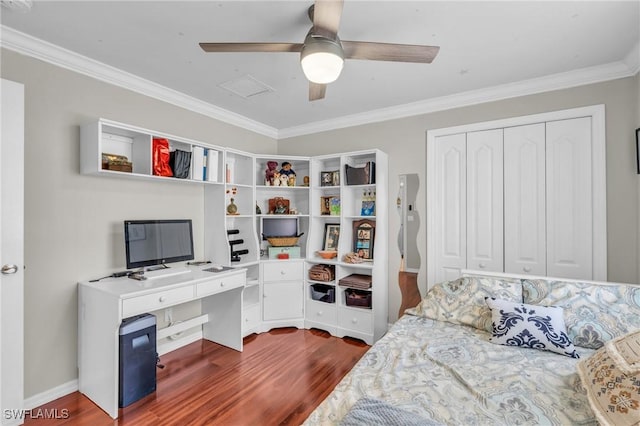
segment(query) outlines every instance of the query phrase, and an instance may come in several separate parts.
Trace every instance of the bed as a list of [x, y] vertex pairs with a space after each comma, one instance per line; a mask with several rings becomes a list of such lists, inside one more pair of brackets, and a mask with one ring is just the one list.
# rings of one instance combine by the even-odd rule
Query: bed
[[[627, 363], [624, 378], [612, 366], [622, 363], [609, 360], [616, 347], [633, 335], [640, 346], [640, 301], [640, 287], [634, 285], [500, 275], [493, 277], [466, 271], [461, 279], [435, 285], [417, 307], [408, 310], [366, 354], [306, 420], [305, 425], [370, 425], [374, 424], [431, 425], [511, 425], [542, 424], [547, 425], [636, 424], [640, 421], [640, 358]], [[516, 318], [529, 318], [529, 331], [518, 331], [520, 337], [539, 328], [553, 337], [546, 347], [532, 336], [523, 344], [522, 339], [500, 335], [501, 323], [516, 324], [509, 307], [515, 307]], [[539, 323], [540, 318], [551, 321], [544, 326]], [[601, 377], [607, 374], [613, 379], [610, 383]], [[501, 328], [503, 332], [515, 333], [514, 329]], [[601, 367], [606, 364], [609, 368], [604, 375]], [[589, 365], [588, 361], [597, 359], [596, 365]], [[556, 328], [549, 333], [550, 323]]]

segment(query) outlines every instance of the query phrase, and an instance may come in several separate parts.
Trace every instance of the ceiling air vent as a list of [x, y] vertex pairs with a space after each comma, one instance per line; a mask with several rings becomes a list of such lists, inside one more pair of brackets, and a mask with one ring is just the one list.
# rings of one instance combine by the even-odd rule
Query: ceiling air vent
[[218, 86], [244, 98], [249, 98], [261, 94], [272, 92], [274, 92], [274, 89], [262, 82], [249, 75], [245, 75], [238, 78], [227, 81], [218, 85]]

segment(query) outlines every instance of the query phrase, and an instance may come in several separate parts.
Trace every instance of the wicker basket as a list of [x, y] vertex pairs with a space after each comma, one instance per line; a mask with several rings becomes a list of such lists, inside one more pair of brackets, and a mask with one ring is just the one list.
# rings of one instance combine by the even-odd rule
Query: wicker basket
[[299, 237], [266, 237], [270, 245], [276, 247], [294, 246], [298, 243]]

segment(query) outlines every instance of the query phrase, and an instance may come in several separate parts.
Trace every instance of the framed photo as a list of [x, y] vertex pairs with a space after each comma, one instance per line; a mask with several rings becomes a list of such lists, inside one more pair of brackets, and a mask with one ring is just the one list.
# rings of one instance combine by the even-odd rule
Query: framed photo
[[268, 200], [268, 207], [269, 209], [268, 214], [290, 214], [290, 201], [281, 197], [277, 197]]
[[320, 215], [340, 215], [340, 196], [322, 196], [320, 206]]
[[332, 172], [332, 185], [335, 186], [339, 186], [340, 184], [340, 171], [338, 170]]
[[322, 171], [321, 174], [321, 186], [333, 186], [333, 172], [331, 171]]
[[340, 184], [340, 174], [339, 170], [334, 170], [336, 171], [322, 171], [321, 174], [321, 186], [339, 186]]
[[375, 214], [375, 201], [373, 200], [363, 200], [362, 203], [361, 212], [361, 216], [374, 216]]
[[338, 251], [338, 245], [340, 230], [340, 224], [325, 224], [324, 242], [323, 246], [323, 250], [328, 251]]
[[375, 229], [375, 221], [364, 219], [353, 222], [353, 250], [359, 258], [365, 261], [373, 261]]
[[636, 154], [637, 170], [637, 174], [640, 174], [640, 128], [637, 128], [635, 133], [636, 137]]

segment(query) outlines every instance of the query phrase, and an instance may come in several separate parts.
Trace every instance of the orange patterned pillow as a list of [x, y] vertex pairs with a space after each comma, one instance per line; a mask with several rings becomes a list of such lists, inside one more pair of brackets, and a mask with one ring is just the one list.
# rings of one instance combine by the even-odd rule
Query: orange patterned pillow
[[578, 371], [583, 385], [587, 391], [589, 402], [600, 424], [616, 426], [635, 425], [640, 424], [640, 331], [636, 331], [605, 343], [605, 345], [590, 357], [582, 360], [578, 364]]

